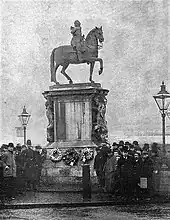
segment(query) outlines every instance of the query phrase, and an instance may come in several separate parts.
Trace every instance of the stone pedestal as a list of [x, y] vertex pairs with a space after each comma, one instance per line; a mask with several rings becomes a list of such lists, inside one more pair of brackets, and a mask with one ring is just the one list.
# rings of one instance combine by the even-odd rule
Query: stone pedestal
[[[42, 176], [42, 180], [50, 184], [58, 182], [72, 182], [81, 181], [82, 173], [82, 161], [79, 161], [76, 166], [69, 166], [65, 165], [63, 161], [55, 163], [50, 160], [50, 155], [53, 150], [57, 147], [63, 153], [70, 148], [74, 148], [78, 152], [84, 148], [88, 147], [94, 150], [98, 144], [105, 141], [107, 137], [107, 127], [105, 119], [106, 105], [106, 95], [108, 94], [108, 90], [102, 88], [99, 83], [89, 84], [91, 83], [82, 83], [78, 84], [67, 84], [50, 86], [49, 91], [45, 91], [43, 94], [46, 100], [46, 113], [49, 123], [47, 129], [47, 141], [50, 143], [46, 146], [47, 152], [47, 159], [43, 165]], [[94, 161], [90, 161], [91, 169]], [[91, 171], [91, 176], [95, 175]]]

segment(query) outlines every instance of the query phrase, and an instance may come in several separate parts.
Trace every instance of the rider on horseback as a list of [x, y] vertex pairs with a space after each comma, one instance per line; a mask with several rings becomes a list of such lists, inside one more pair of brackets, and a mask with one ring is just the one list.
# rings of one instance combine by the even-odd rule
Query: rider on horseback
[[76, 20], [74, 23], [74, 27], [70, 26], [72, 27], [70, 27], [71, 33], [73, 36], [71, 42], [71, 44], [74, 50], [76, 50], [78, 58], [78, 59], [80, 62], [83, 61], [82, 56], [82, 52], [85, 52], [81, 49], [83, 49], [82, 46], [83, 41], [84, 39], [84, 35], [82, 36], [81, 28], [81, 24], [80, 21]]

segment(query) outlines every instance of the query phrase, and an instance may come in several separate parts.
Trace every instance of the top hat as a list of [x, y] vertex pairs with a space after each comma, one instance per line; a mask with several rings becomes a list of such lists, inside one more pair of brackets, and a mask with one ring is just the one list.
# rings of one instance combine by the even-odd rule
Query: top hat
[[138, 141], [133, 141], [134, 146], [135, 145], [138, 145]]
[[124, 146], [124, 141], [120, 140], [122, 141], [119, 141], [119, 145], [122, 146]]

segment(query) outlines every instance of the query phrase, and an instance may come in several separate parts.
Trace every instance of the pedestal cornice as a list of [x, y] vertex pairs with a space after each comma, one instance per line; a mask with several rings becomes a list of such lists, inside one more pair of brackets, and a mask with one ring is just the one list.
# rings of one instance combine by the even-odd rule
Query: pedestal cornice
[[52, 96], [50, 97], [57, 96], [69, 96], [74, 94], [75, 95], [88, 95], [101, 93], [105, 95], [107, 95], [109, 91], [110, 90], [104, 89], [102, 88], [100, 83], [92, 83], [94, 84], [88, 83], [79, 83], [77, 84], [66, 84], [50, 86], [48, 91], [44, 91], [43, 95], [46, 96]]

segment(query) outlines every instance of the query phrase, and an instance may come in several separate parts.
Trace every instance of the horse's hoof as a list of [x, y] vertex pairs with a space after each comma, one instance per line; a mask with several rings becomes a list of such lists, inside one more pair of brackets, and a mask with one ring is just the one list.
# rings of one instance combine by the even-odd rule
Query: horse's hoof
[[61, 84], [59, 82], [54, 80], [55, 81], [51, 81], [51, 83], [55, 83], [53, 84], [58, 85]]
[[54, 83], [56, 84], [54, 85], [59, 85], [60, 83], [59, 82], [55, 80], [56, 81], [51, 81]]
[[90, 81], [91, 83], [95, 83], [95, 81], [91, 80]]
[[73, 84], [73, 81], [71, 80], [70, 79], [69, 84]]
[[103, 69], [100, 69], [99, 71], [99, 75], [101, 75], [103, 71]]

